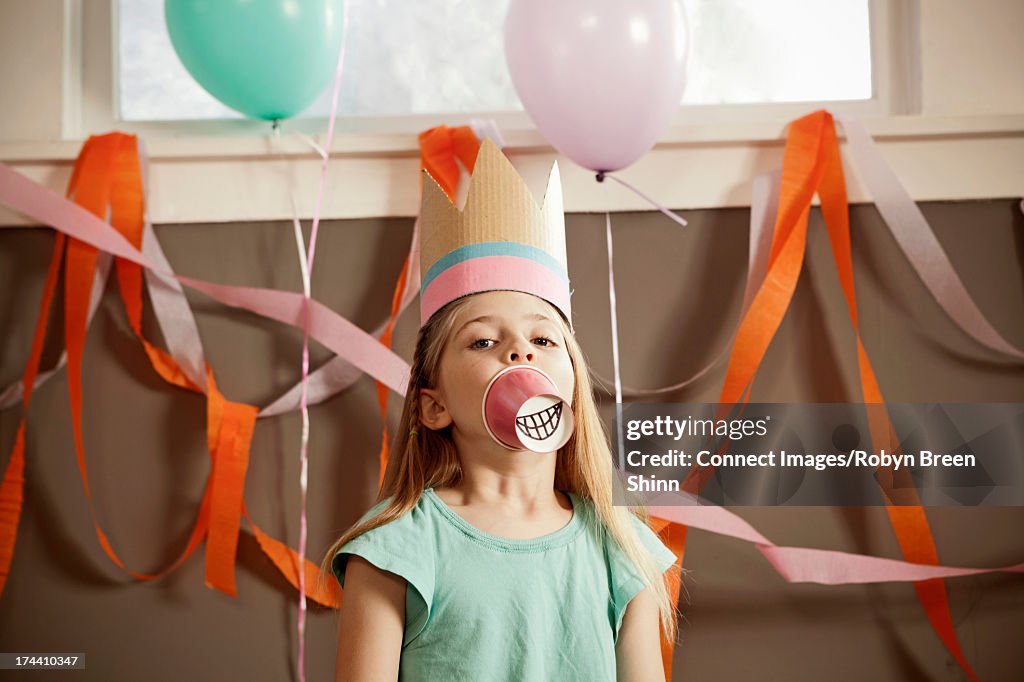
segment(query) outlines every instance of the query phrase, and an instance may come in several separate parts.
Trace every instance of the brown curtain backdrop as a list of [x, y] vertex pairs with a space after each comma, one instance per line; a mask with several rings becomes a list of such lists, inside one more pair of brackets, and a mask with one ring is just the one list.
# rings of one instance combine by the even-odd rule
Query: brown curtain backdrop
[[[27, 439], [25, 501], [11, 573], [0, 603], [0, 652], [85, 652], [87, 668], [77, 680], [295, 679], [297, 596], [243, 529], [238, 549], [236, 599], [204, 587], [202, 546], [179, 570], [159, 582], [136, 582], [113, 565], [97, 542], [75, 457], [63, 371], [33, 396]], [[683, 642], [676, 650], [673, 680], [966, 679], [932, 631], [910, 584], [829, 587], [786, 583], [751, 545], [694, 530], [687, 546], [688, 596], [681, 598]], [[128, 326], [112, 279], [88, 336], [84, 364], [84, 435], [96, 516], [122, 558], [134, 570], [154, 573], [179, 555], [193, 525], [208, 468], [203, 397], [165, 385], [152, 370]], [[747, 260], [748, 209], [686, 211], [687, 229], [654, 212], [613, 214], [623, 382], [632, 387], [661, 386], [687, 378], [717, 354], [737, 324]], [[853, 253], [863, 339], [887, 400], [894, 402], [1024, 402], [1024, 368], [970, 340], [945, 316], [899, 251], [873, 206], [852, 207]], [[754, 402], [860, 401], [853, 340], [823, 224], [814, 209], [805, 264], [794, 299], [751, 392]], [[318, 560], [332, 540], [369, 507], [375, 495], [380, 428], [373, 382], [364, 376], [351, 390], [311, 408], [308, 557]], [[923, 209], [958, 272], [989, 321], [1012, 343], [1024, 347], [1024, 222], [1015, 200], [923, 204]], [[412, 219], [327, 220], [322, 226], [313, 280], [314, 296], [367, 330], [383, 321], [411, 234]], [[226, 397], [264, 406], [299, 379], [301, 332], [222, 305], [188, 290], [205, 348]], [[157, 226], [169, 259], [179, 273], [224, 283], [301, 290], [291, 225], [284, 222]], [[967, 658], [985, 681], [1018, 680], [1024, 672], [1024, 577], [994, 574], [947, 580], [953, 621]], [[0, 383], [20, 379], [28, 354], [54, 233], [48, 229], [0, 230]], [[898, 547], [882, 508], [734, 508], [775, 543], [898, 557]], [[245, 495], [250, 513], [266, 532], [298, 548], [298, 412], [257, 422]], [[603, 214], [572, 214], [566, 220], [576, 330], [593, 370], [612, 377]], [[1024, 561], [1024, 508], [932, 508], [928, 514], [942, 562], [962, 566], [998, 566]], [[307, 625], [307, 679], [332, 679], [336, 649], [336, 614], [311, 604]], [[660, 401], [715, 402], [725, 362], [702, 380]], [[396, 328], [395, 349], [409, 359], [419, 321], [415, 303]], [[0, 461], [6, 466], [21, 409], [0, 412]], [[57, 303], [43, 364], [49, 368], [62, 348], [62, 307]], [[312, 367], [322, 364], [330, 354], [313, 343]], [[604, 394], [601, 409], [610, 426], [614, 398]], [[41, 670], [18, 679], [52, 679], [57, 673]], [[162, 341], [147, 307], [149, 337]], [[399, 400], [392, 395], [391, 419], [397, 419]]]

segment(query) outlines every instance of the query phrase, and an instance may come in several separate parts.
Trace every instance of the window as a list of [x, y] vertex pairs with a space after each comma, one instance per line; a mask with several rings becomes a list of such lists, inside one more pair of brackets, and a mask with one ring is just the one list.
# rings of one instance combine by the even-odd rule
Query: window
[[[871, 28], [879, 24], [872, 15], [887, 4], [878, 0], [685, 0], [691, 44], [688, 82], [682, 105], [736, 105], [790, 102], [867, 101], [879, 93], [879, 82], [873, 82], [873, 51], [879, 55], [879, 41]], [[349, 117], [398, 117], [414, 115], [522, 111], [506, 68], [503, 46], [503, 22], [509, 0], [417, 0], [348, 0], [350, 25], [345, 68], [338, 115]], [[162, 0], [112, 0], [117, 54], [114, 84], [120, 121], [173, 121], [241, 118], [198, 86], [177, 59], [164, 25]], [[302, 117], [325, 117], [329, 112], [330, 85]]]

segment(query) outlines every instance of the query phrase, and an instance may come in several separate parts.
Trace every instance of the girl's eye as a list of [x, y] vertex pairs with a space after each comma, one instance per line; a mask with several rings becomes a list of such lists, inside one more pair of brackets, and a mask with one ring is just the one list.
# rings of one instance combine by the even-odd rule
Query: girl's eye
[[[481, 338], [472, 342], [470, 346], [471, 349], [485, 349], [491, 347], [490, 343], [495, 342], [493, 339]], [[544, 342], [537, 344], [543, 347], [552, 347], [556, 345], [554, 341], [547, 337], [537, 337], [532, 341], [537, 342]]]

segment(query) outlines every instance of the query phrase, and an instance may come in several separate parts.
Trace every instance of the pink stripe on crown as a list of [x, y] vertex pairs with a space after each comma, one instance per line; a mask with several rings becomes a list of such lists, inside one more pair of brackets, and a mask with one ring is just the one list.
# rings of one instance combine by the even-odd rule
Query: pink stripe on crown
[[545, 299], [561, 310], [567, 319], [571, 321], [570, 293], [565, 281], [544, 265], [530, 259], [513, 256], [487, 256], [468, 260], [455, 264], [434, 278], [421, 294], [421, 325], [426, 323], [432, 314], [451, 301], [468, 294], [492, 290], [512, 290], [530, 293]]

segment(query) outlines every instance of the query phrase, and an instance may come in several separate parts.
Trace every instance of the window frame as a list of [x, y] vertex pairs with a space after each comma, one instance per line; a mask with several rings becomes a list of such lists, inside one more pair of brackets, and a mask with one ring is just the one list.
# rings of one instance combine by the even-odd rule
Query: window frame
[[[954, 29], [942, 22], [971, 16], [967, 10], [936, 10], [915, 0], [872, 0], [874, 95], [872, 101], [717, 107], [684, 106], [653, 148], [619, 175], [665, 205], [680, 210], [750, 206], [752, 177], [781, 165], [788, 122], [820, 106], [861, 119], [900, 181], [916, 201], [988, 199], [1019, 196], [1024, 142], [1024, 90], [988, 98], [984, 87], [967, 88], [970, 101], [938, 93], [948, 77], [961, 89], [967, 76], [995, 59], [994, 54], [979, 54], [965, 63], [947, 54], [939, 43]], [[11, 89], [22, 94], [14, 114], [19, 126], [0, 139], [0, 159], [31, 179], [57, 192], [63, 191], [86, 135], [118, 129], [138, 134], [147, 151], [151, 191], [147, 207], [155, 224], [204, 223], [291, 220], [292, 198], [302, 219], [311, 218], [322, 161], [299, 136], [283, 134], [277, 149], [267, 122], [248, 120], [122, 125], [114, 119], [113, 0], [57, 0], [18, 6], [34, 27], [59, 26], [65, 37], [32, 75], [12, 79]], [[419, 131], [432, 126], [469, 122], [468, 117], [429, 115], [387, 119], [338, 119], [328, 171], [332, 190], [323, 196], [322, 219], [348, 219], [416, 216], [419, 206]], [[508, 155], [536, 195], [542, 193], [552, 161], [559, 161], [567, 212], [650, 211], [651, 205], [615, 183], [596, 183], [593, 174], [558, 154], [522, 113], [511, 115], [491, 114], [503, 135]], [[325, 145], [326, 120], [287, 121], [283, 131], [301, 129]], [[846, 184], [852, 204], [872, 200], [852, 168]], [[1022, 52], [1007, 30], [992, 34], [999, 52]], [[0, 225], [32, 225], [29, 218], [0, 205]], [[8, 58], [24, 45], [42, 40], [42, 35], [24, 34], [7, 47]], [[27, 117], [48, 107], [57, 107], [63, 116], [50, 115], [36, 125]], [[1012, 88], [1007, 71], [996, 69], [995, 76]], [[94, 38], [105, 36], [105, 49], [96, 50]], [[981, 25], [991, 31], [993, 16]]]
[[[67, 15], [65, 41], [66, 73], [63, 139], [82, 139], [93, 133], [115, 129], [148, 137], [266, 136], [269, 123], [250, 119], [204, 119], [172, 121], [123, 121], [119, 118], [117, 89], [118, 65], [118, 0], [92, 0], [83, 3], [65, 0]], [[865, 119], [920, 113], [920, 54], [916, 3], [897, 0], [868, 0], [871, 41], [872, 99], [860, 100], [680, 106], [659, 142], [677, 142], [684, 138], [686, 127], [726, 124], [731, 131], [741, 130], [743, 125], [790, 120], [814, 109], [824, 108]], [[412, 135], [441, 122], [451, 125], [464, 125], [475, 119], [493, 119], [502, 131], [538, 132], [524, 111], [493, 111], [489, 112], [424, 114], [371, 117], [339, 117], [335, 122], [337, 134], [383, 136]], [[311, 135], [321, 133], [327, 129], [327, 117], [288, 119], [286, 127]]]

